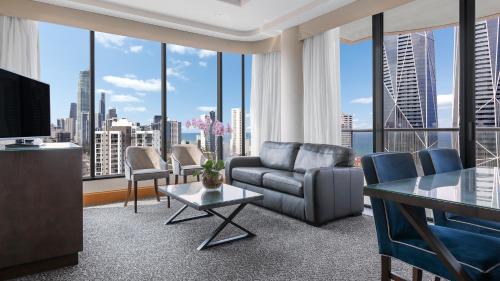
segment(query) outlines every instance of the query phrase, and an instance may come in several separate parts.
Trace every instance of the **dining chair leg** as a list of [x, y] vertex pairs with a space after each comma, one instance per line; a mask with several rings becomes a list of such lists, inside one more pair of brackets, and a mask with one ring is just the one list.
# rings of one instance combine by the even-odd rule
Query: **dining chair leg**
[[178, 183], [178, 175], [175, 175], [174, 177], [174, 181], [177, 186]]
[[187, 175], [185, 175], [183, 176], [184, 182], [185, 183], [187, 183]]
[[131, 193], [132, 181], [128, 181], [128, 185], [126, 198], [125, 200], [124, 207], [127, 207], [129, 198], [130, 198]]
[[412, 281], [422, 281], [423, 273], [421, 269], [414, 267], [413, 268]]
[[154, 179], [154, 187], [157, 201], [160, 202], [160, 199], [158, 191], [158, 180], [156, 179]]
[[381, 281], [390, 281], [391, 277], [391, 258], [387, 256], [381, 255]]
[[137, 181], [134, 181], [134, 212], [137, 213], [137, 208], [138, 186]]

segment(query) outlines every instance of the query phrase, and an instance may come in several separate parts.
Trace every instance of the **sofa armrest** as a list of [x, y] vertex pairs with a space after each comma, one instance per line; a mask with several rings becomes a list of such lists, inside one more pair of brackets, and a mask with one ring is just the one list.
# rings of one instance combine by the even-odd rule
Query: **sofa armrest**
[[315, 225], [320, 225], [335, 219], [347, 216], [361, 214], [364, 208], [363, 191], [363, 174], [360, 168], [345, 167], [345, 168], [336, 167], [334, 168], [319, 168], [308, 170], [305, 175], [304, 188], [305, 211], [306, 221]]
[[261, 162], [260, 157], [248, 156], [236, 156], [228, 159], [225, 163], [225, 179], [227, 184], [231, 184], [232, 182], [231, 172], [233, 168], [240, 167], [258, 167], [262, 166]]

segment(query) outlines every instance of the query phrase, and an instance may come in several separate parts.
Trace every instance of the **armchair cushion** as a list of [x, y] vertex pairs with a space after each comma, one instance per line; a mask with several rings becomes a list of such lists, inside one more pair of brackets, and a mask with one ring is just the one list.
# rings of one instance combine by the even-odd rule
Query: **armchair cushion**
[[168, 170], [152, 169], [140, 169], [138, 170], [133, 170], [131, 176], [131, 180], [134, 181], [152, 180], [155, 179], [167, 178], [168, 176]]
[[354, 154], [352, 149], [346, 147], [334, 145], [305, 143], [300, 148], [295, 161], [293, 170], [296, 172], [305, 173], [307, 169], [311, 169], [325, 167], [350, 167], [354, 166]]
[[263, 175], [262, 179], [264, 187], [292, 195], [300, 197], [304, 197], [304, 174], [282, 171], [273, 171]]
[[231, 173], [233, 179], [246, 183], [255, 185], [260, 186], [262, 185], [262, 178], [265, 173], [271, 172], [276, 170], [264, 167], [236, 167], [238, 168], [233, 168]]
[[300, 143], [288, 142], [275, 142], [267, 141], [264, 142], [260, 151], [260, 158], [261, 162], [265, 167], [275, 169], [283, 170], [292, 171], [299, 147], [300, 147]]

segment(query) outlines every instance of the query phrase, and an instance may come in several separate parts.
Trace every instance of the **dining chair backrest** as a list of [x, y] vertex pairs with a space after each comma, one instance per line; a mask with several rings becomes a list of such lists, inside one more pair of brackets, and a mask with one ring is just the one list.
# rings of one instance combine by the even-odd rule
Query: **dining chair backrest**
[[457, 150], [449, 148], [437, 148], [435, 149], [428, 149], [419, 151], [418, 153], [423, 170], [425, 175], [429, 175], [442, 173], [464, 169], [463, 168], [460, 157]]
[[[391, 153], [376, 153], [367, 155], [362, 158], [362, 167], [365, 174], [368, 184], [381, 183], [406, 179], [412, 180], [416, 183], [418, 175], [412, 155], [409, 153], [389, 152]], [[372, 207], [377, 230], [377, 235], [381, 252], [389, 251], [391, 240], [404, 232], [405, 236], [409, 235], [416, 238], [420, 237], [403, 215], [395, 203], [371, 197]], [[425, 209], [414, 207], [415, 211], [419, 220], [426, 221]]]

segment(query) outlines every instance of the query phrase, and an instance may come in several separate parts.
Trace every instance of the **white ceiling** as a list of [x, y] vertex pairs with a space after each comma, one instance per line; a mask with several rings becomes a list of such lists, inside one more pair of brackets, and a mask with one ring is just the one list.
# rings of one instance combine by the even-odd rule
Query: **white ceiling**
[[127, 19], [221, 38], [245, 41], [252, 41], [264, 39], [275, 36], [285, 29], [302, 23], [337, 9], [356, 0], [139, 0], [36, 0], [36, 1]]
[[[387, 33], [406, 33], [412, 31], [425, 30], [459, 24], [459, 1], [455, 0], [416, 0], [409, 3], [384, 12], [384, 31]], [[370, 38], [372, 31], [371, 16], [345, 25], [340, 28], [340, 34], [341, 38], [348, 42], [355, 42], [359, 40]], [[500, 0], [478, 0], [476, 3], [476, 18], [486, 18], [500, 15]]]

